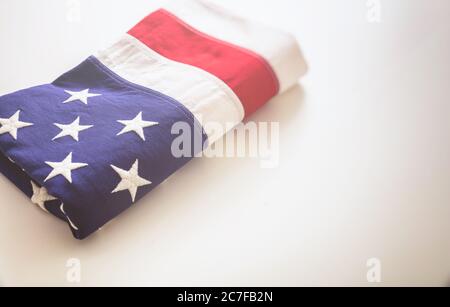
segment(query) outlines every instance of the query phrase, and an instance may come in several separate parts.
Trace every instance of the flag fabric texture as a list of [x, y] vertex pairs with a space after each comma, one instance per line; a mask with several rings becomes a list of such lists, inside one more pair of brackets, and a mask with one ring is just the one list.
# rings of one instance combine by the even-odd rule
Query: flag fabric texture
[[51, 83], [23, 90], [0, 97], [0, 171], [25, 193], [43, 210], [67, 222], [75, 238], [84, 239], [131, 206], [191, 160], [193, 156], [203, 149], [193, 146], [189, 157], [176, 157], [172, 152], [172, 146], [177, 136], [172, 132], [174, 124], [182, 122], [192, 130], [191, 141], [200, 140], [205, 144], [212, 144], [223, 135], [209, 134], [203, 127], [210, 123], [217, 123], [229, 128], [252, 114], [272, 98], [293, 86], [306, 71], [306, 65], [295, 39], [286, 33], [254, 23], [203, 0], [180, 0], [170, 2], [146, 17], [110, 47], [95, 54]]

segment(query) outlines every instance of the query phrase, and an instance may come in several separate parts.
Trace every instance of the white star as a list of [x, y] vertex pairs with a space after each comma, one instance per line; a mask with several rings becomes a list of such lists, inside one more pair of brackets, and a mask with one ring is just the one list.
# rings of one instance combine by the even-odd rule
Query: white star
[[121, 131], [116, 135], [121, 135], [130, 132], [135, 132], [141, 139], [145, 141], [144, 128], [145, 128], [153, 126], [160, 124], [156, 122], [146, 121], [145, 122], [142, 118], [142, 112], [141, 112], [132, 120], [119, 120], [118, 122], [124, 125], [126, 125], [125, 126], [122, 131]]
[[37, 185], [32, 181], [31, 182], [33, 193], [31, 200], [34, 204], [38, 205], [41, 209], [47, 212], [48, 212], [45, 206], [45, 202], [46, 202], [58, 199], [54, 197], [50, 195], [49, 196], [47, 189], [44, 187], [40, 187]]
[[144, 179], [138, 175], [138, 159], [136, 161], [128, 172], [115, 166], [111, 165], [112, 168], [118, 173], [122, 180], [118, 185], [111, 193], [115, 193], [121, 191], [128, 190], [131, 196], [133, 204], [136, 197], [137, 191], [139, 187], [152, 184], [152, 182]]
[[61, 162], [44, 162], [48, 165], [54, 169], [50, 173], [45, 180], [45, 182], [59, 175], [61, 175], [65, 177], [71, 184], [72, 182], [71, 170], [75, 170], [84, 167], [88, 166], [88, 164], [82, 163], [72, 163], [72, 153], [71, 153]]
[[89, 93], [89, 89], [85, 89], [85, 90], [78, 92], [70, 91], [66, 90], [64, 91], [72, 96], [70, 97], [65, 101], [62, 103], [67, 103], [79, 100], [80, 101], [87, 105], [88, 103], [88, 98], [94, 97], [101, 96], [101, 94], [93, 94]]
[[66, 125], [54, 123], [56, 124], [53, 124], [62, 130], [58, 135], [53, 138], [53, 140], [66, 136], [71, 136], [74, 140], [79, 141], [79, 132], [86, 130], [93, 127], [92, 125], [80, 125], [80, 117], [78, 117], [73, 123]]
[[14, 115], [9, 118], [0, 118], [0, 122], [1, 126], [0, 131], [0, 135], [7, 133], [9, 133], [16, 141], [17, 139], [17, 135], [18, 129], [34, 125], [31, 123], [22, 122], [19, 120], [20, 112], [22, 111], [18, 110]]

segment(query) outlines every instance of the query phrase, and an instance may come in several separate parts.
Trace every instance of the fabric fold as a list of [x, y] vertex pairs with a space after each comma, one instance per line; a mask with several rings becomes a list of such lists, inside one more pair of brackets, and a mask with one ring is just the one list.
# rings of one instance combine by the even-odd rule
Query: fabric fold
[[[107, 67], [127, 80], [145, 87], [153, 89], [174, 98], [185, 106], [203, 125], [218, 124], [223, 128], [235, 126], [244, 119], [244, 109], [238, 97], [223, 81], [201, 69], [168, 59], [148, 48], [137, 39], [129, 35], [125, 35], [109, 48], [98, 53], [97, 57]], [[223, 135], [209, 134], [208, 139], [211, 144]]]
[[161, 7], [174, 15], [192, 27], [214, 38], [240, 47], [253, 52], [265, 59], [275, 73], [279, 83], [279, 94], [284, 92], [293, 86], [298, 83], [299, 78], [306, 74], [308, 69], [306, 62], [299, 45], [296, 39], [291, 34], [273, 27], [262, 24], [243, 17], [235, 13], [231, 10], [227, 9], [206, 0], [169, 0]]
[[150, 14], [127, 33], [139, 40], [151, 49], [169, 59], [203, 69], [226, 83], [238, 96], [248, 117], [277, 94], [279, 90], [278, 79], [269, 63], [257, 53], [218, 39], [199, 31], [164, 9], [160, 9]]

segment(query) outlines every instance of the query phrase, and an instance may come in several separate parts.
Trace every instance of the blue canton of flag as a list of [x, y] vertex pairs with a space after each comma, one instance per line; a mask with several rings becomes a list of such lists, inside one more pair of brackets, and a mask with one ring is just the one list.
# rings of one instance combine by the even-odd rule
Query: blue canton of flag
[[53, 83], [20, 91], [0, 98], [0, 151], [0, 171], [28, 195], [36, 205], [67, 222], [76, 238], [83, 239], [129, 207], [162, 182], [192, 158], [188, 157], [175, 158], [171, 152], [172, 141], [177, 137], [171, 133], [172, 126], [178, 122], [187, 123], [193, 132], [192, 142], [200, 137], [204, 142], [207, 138], [200, 125], [184, 106], [172, 98], [146, 88], [128, 82], [109, 70], [94, 57], [90, 57], [79, 66], [60, 77]]

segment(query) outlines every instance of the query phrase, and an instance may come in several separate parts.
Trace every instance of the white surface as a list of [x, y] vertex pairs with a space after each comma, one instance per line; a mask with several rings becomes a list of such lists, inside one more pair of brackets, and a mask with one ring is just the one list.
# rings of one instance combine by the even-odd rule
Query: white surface
[[[382, 23], [367, 23], [365, 0], [332, 1], [280, 0], [271, 2], [228, 0], [223, 3], [241, 12], [292, 31], [300, 41], [311, 70], [301, 85], [276, 99], [251, 118], [255, 121], [280, 121], [280, 166], [275, 169], [259, 169], [259, 161], [251, 159], [197, 159], [127, 212], [89, 239], [81, 242], [72, 239], [66, 225], [43, 213], [9, 182], [0, 175], [0, 284], [5, 285], [73, 285], [66, 281], [66, 260], [79, 257], [82, 265], [82, 285], [274, 286], [287, 285], [366, 285], [366, 260], [377, 256], [382, 262], [383, 285], [447, 285], [450, 279], [450, 115], [449, 86], [450, 22], [448, 18], [450, 2], [446, 0], [382, 0]], [[97, 50], [107, 46], [151, 10], [154, 1], [137, 0], [132, 2], [104, 0], [81, 0], [82, 23], [66, 22], [66, 1], [2, 0], [0, 4], [0, 40], [2, 44], [0, 63], [0, 94], [50, 81]]]

